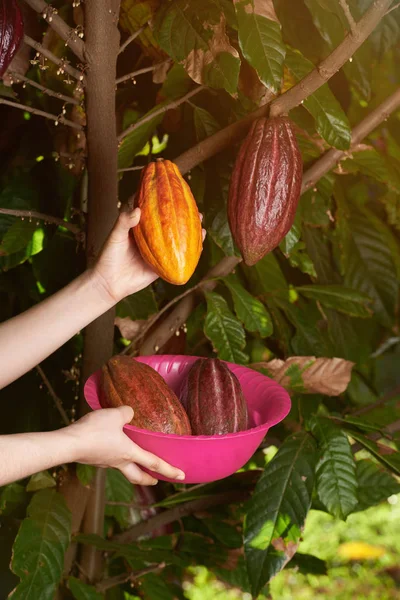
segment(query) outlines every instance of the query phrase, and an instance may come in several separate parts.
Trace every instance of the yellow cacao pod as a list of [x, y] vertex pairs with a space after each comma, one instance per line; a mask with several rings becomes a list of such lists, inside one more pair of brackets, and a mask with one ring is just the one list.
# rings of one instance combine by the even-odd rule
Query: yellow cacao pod
[[190, 279], [198, 263], [202, 250], [202, 230], [200, 216], [196, 203], [189, 186], [182, 176], [177, 166], [169, 160], [158, 159], [145, 167], [142, 172], [137, 197], [137, 205], [141, 210], [141, 216], [140, 223], [134, 229], [134, 237], [139, 250], [143, 258], [161, 278], [170, 283], [177, 285], [183, 285]]

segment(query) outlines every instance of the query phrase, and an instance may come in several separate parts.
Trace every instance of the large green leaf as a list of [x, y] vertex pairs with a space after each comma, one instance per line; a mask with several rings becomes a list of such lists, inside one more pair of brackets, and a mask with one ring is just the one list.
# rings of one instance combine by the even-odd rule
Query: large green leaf
[[[106, 480], [106, 502], [122, 502], [128, 504], [133, 501], [134, 489], [132, 484], [124, 477], [120, 471], [113, 469], [107, 469]], [[105, 514], [109, 516], [113, 516], [119, 523], [122, 527], [126, 527], [133, 523], [130, 517], [130, 509], [126, 506], [106, 504]]]
[[245, 58], [256, 71], [262, 83], [274, 93], [279, 91], [283, 74], [283, 63], [285, 55], [285, 46], [282, 40], [280, 23], [271, 18], [274, 14], [273, 4], [266, 2], [260, 3], [253, 0], [234, 0], [238, 24], [239, 41], [240, 47]]
[[375, 148], [368, 146], [352, 152], [351, 158], [341, 161], [341, 166], [345, 172], [354, 173], [361, 173], [386, 185], [393, 191], [398, 194], [400, 191], [400, 179], [396, 172], [388, 168], [388, 165], [383, 155], [378, 152]]
[[241, 256], [235, 245], [230, 229], [225, 208], [223, 208], [215, 215], [209, 228], [206, 230], [216, 244], [222, 249], [226, 256]]
[[[316, 127], [321, 136], [332, 146], [344, 150], [349, 148], [351, 140], [351, 128], [347, 117], [340, 105], [331, 91], [328, 84], [324, 84], [317, 91], [310, 95], [304, 100], [303, 105], [315, 119]], [[303, 79], [308, 73], [314, 69], [314, 65], [298, 52], [288, 48], [285, 62], [289, 70], [297, 81]]]
[[211, 342], [220, 359], [235, 363], [248, 363], [248, 357], [243, 351], [245, 344], [245, 332], [240, 322], [231, 312], [225, 299], [220, 295], [214, 292], [206, 293], [207, 307], [207, 313], [204, 326], [204, 331], [206, 336]]
[[232, 94], [236, 92], [240, 65], [239, 53], [230, 44], [225, 32], [225, 18], [218, 3], [211, 0], [204, 0], [200, 3], [188, 3], [184, 0], [170, 0], [163, 3], [156, 16], [154, 23], [154, 33], [161, 48], [174, 60], [184, 65], [187, 72], [197, 83], [202, 83], [215, 88], [223, 88]]
[[54, 478], [50, 474], [48, 471], [41, 471], [41, 472], [34, 474], [30, 479], [25, 489], [29, 492], [37, 491], [43, 489], [51, 488], [56, 486], [56, 482]]
[[129, 317], [134, 320], [148, 319], [153, 314], [157, 312], [158, 308], [154, 292], [151, 286], [149, 286], [133, 294], [126, 297], [117, 304], [116, 311], [117, 316], [122, 318]]
[[374, 311], [377, 320], [386, 327], [391, 327], [398, 293], [398, 287], [395, 270], [390, 250], [382, 233], [375, 228], [367, 217], [353, 207], [349, 208], [337, 193], [336, 198], [339, 204], [338, 216], [336, 229], [341, 255], [341, 264], [345, 285], [369, 296], [373, 302], [371, 307]]
[[353, 430], [348, 430], [348, 435], [352, 437], [356, 441], [366, 450], [387, 468], [395, 474], [400, 476], [400, 452], [388, 446], [379, 445], [378, 443], [359, 433]]
[[358, 483], [358, 504], [355, 510], [360, 511], [376, 505], [385, 500], [391, 495], [400, 493], [400, 483], [391, 475], [375, 463], [369, 460], [361, 460], [356, 463], [356, 472]]
[[308, 298], [318, 301], [323, 305], [354, 317], [363, 318], [367, 318], [372, 316], [372, 312], [369, 308], [370, 298], [364, 294], [349, 288], [338, 285], [318, 285], [314, 284], [297, 287], [297, 291]]
[[26, 500], [27, 495], [26, 492], [25, 487], [17, 483], [12, 483], [0, 489], [0, 516], [5, 515], [12, 513], [14, 509], [23, 504]]
[[74, 577], [68, 577], [68, 586], [73, 595], [76, 600], [104, 600], [103, 594], [97, 592], [95, 588]]
[[124, 138], [118, 150], [118, 168], [126, 168], [131, 166], [136, 155], [145, 145], [152, 135], [155, 129], [161, 122], [163, 118], [163, 113], [157, 115], [150, 119], [151, 114], [165, 105], [169, 101], [164, 101], [153, 108], [145, 115], [138, 117], [137, 121], [149, 116], [149, 120], [140, 125], [125, 137]]
[[212, 135], [221, 129], [220, 125], [212, 115], [206, 110], [197, 106], [194, 108], [193, 115], [195, 128], [197, 141], [199, 142], [208, 137]]
[[318, 440], [321, 448], [321, 457], [317, 466], [317, 490], [319, 499], [331, 514], [337, 518], [344, 519], [352, 512], [358, 503], [357, 492], [357, 481], [355, 473], [355, 463], [347, 436], [329, 420], [324, 418], [314, 418], [311, 422], [312, 432]]
[[310, 434], [302, 432], [289, 437], [283, 444], [276, 455], [267, 466], [256, 487], [253, 495], [247, 506], [244, 526], [245, 550], [248, 572], [254, 598], [273, 576], [282, 569], [293, 556], [298, 546], [299, 540], [306, 516], [311, 504], [311, 499], [314, 483], [314, 476], [317, 457], [317, 450], [315, 442]]
[[262, 337], [267, 337], [273, 334], [273, 326], [271, 318], [265, 306], [256, 298], [249, 293], [240, 283], [234, 275], [231, 275], [222, 279], [231, 292], [237, 317], [241, 320], [247, 330], [251, 332], [259, 332]]
[[1, 242], [0, 249], [0, 254], [11, 254], [19, 251], [25, 248], [30, 243], [37, 228], [36, 221], [26, 219], [26, 220], [17, 219], [14, 222], [5, 234]]
[[62, 496], [54, 490], [42, 490], [34, 495], [28, 507], [27, 517], [22, 523], [14, 543], [11, 568], [14, 573], [21, 578], [21, 582], [15, 589], [12, 594], [14, 600], [53, 600], [58, 585], [62, 575], [64, 554], [69, 544], [71, 533], [71, 514]]
[[142, 593], [145, 600], [175, 600], [176, 596], [173, 590], [166, 582], [163, 578], [158, 575], [154, 573], [150, 573], [141, 578], [140, 583], [141, 595]]

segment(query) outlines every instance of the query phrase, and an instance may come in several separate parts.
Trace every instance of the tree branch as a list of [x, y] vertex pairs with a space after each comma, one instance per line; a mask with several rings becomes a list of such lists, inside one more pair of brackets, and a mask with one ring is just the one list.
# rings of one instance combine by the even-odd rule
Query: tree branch
[[350, 27], [350, 31], [354, 33], [356, 27], [356, 23], [352, 15], [346, 0], [339, 0], [339, 2], [346, 17]]
[[23, 82], [30, 85], [35, 88], [41, 90], [45, 94], [54, 97], [63, 101], [70, 104], [79, 105], [80, 103], [77, 99], [71, 96], [67, 96], [57, 92], [45, 87], [26, 77], [25, 76], [13, 71], [7, 71], [12, 78], [12, 83], [17, 84]]
[[214, 506], [236, 502], [241, 502], [249, 498], [250, 490], [237, 490], [222, 493], [190, 501], [165, 511], [156, 515], [145, 521], [140, 523], [121, 533], [114, 536], [113, 540], [118, 542], [127, 544], [132, 542], [142, 536], [152, 532], [157, 529], [198, 511], [203, 511]]
[[135, 171], [142, 170], [144, 167], [144, 165], [139, 165], [141, 166], [136, 166], [125, 168], [118, 169], [118, 173], [131, 171]]
[[149, 573], [156, 572], [162, 570], [166, 565], [165, 561], [157, 565], [153, 565], [139, 571], [129, 573], [125, 573], [114, 576], [103, 580], [96, 585], [96, 590], [101, 593], [103, 593], [112, 588], [130, 581], [131, 582], [140, 578]]
[[43, 221], [63, 227], [71, 231], [74, 235], [78, 236], [82, 235], [82, 231], [78, 226], [71, 223], [67, 222], [60, 218], [55, 217], [42, 213], [36, 211], [26, 210], [16, 210], [12, 209], [0, 208], [0, 214], [3, 214], [17, 217], [35, 219], [43, 220]]
[[[377, 441], [383, 437], [383, 433], [386, 433], [390, 435], [399, 431], [400, 431], [400, 420], [398, 420], [385, 427], [382, 431], [382, 433], [379, 432], [375, 432], [367, 435], [368, 439], [373, 441]], [[363, 448], [362, 444], [357, 442], [351, 445], [351, 449], [354, 454]], [[347, 433], [351, 436], [350, 432]]]
[[123, 53], [127, 46], [133, 41], [142, 33], [146, 26], [146, 24], [142, 26], [135, 32], [130, 36], [127, 39], [120, 47], [118, 54], [119, 54]]
[[116, 79], [116, 83], [119, 84], [131, 79], [133, 79], [137, 76], [156, 70], [159, 67], [171, 61], [168, 58], [167, 60], [157, 63], [148, 67], [146, 67], [120, 77]]
[[70, 421], [63, 407], [60, 399], [55, 392], [43, 370], [38, 364], [36, 368], [49, 392], [54, 401], [56, 407], [63, 421], [66, 426], [70, 425]]
[[130, 126], [118, 136], [118, 141], [120, 142], [128, 135], [147, 122], [152, 120], [157, 116], [164, 113], [173, 108], [176, 108], [193, 96], [206, 88], [203, 86], [198, 86], [180, 98], [171, 102], [148, 114], [144, 117], [135, 123]]
[[58, 15], [56, 10], [50, 5], [45, 2], [45, 0], [25, 0], [26, 3], [34, 10], [40, 14], [48, 22], [50, 26], [66, 43], [66, 44], [83, 63], [85, 59], [85, 45], [83, 41], [72, 28], [68, 26], [66, 22]]
[[[161, 347], [168, 341], [175, 330], [183, 325], [190, 315], [194, 306], [194, 295], [189, 295], [181, 301], [171, 314], [149, 335], [140, 348], [140, 355], [152, 355], [156, 346]], [[400, 89], [398, 89], [354, 128], [352, 136], [352, 144], [357, 144], [387, 118], [394, 110], [400, 106]], [[342, 151], [331, 149], [315, 162], [315, 164], [304, 173], [301, 192], [302, 194], [315, 184], [321, 177], [331, 170], [340, 159], [348, 155], [350, 151]], [[220, 269], [219, 277], [227, 275], [240, 260], [233, 257], [224, 257], [216, 267]], [[175, 162], [179, 165], [179, 157]]]
[[37, 116], [41, 116], [47, 119], [52, 120], [57, 124], [60, 123], [81, 131], [84, 130], [82, 126], [74, 122], [67, 119], [61, 115], [57, 116], [35, 108], [15, 102], [0, 98], [0, 104], [3, 104], [29, 112]]
[[397, 4], [391, 8], [385, 13], [386, 15], [390, 13], [400, 7], [400, 3]]
[[25, 34], [24, 37], [24, 42], [58, 66], [63, 68], [65, 72], [84, 84], [85, 82], [85, 78], [82, 72], [68, 64], [68, 61], [65, 59], [61, 59], [55, 55], [41, 44], [29, 36]]
[[388, 402], [394, 398], [398, 395], [400, 395], [400, 385], [399, 385], [372, 404], [365, 406], [350, 414], [354, 416], [359, 416], [365, 414], [370, 411], [383, 405]]

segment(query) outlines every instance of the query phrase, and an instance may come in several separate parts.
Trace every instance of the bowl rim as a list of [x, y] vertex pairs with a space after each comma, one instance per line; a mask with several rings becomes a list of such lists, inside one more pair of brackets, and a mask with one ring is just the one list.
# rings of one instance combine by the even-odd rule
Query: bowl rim
[[[256, 373], [270, 382], [274, 388], [282, 392], [284, 401], [279, 414], [279, 418], [270, 420], [266, 423], [239, 432], [216, 435], [187, 435], [171, 434], [160, 432], [154, 432], [146, 429], [142, 429], [130, 424], [124, 424], [123, 429], [135, 433], [139, 433], [152, 438], [188, 440], [197, 440], [201, 441], [206, 440], [224, 440], [243, 437], [261, 432], [266, 432], [272, 427], [283, 421], [289, 413], [291, 409], [291, 399], [288, 391], [275, 381], [266, 375], [246, 366], [222, 360], [229, 368], [232, 367], [243, 369], [244, 371]], [[199, 359], [208, 357], [199, 357], [191, 355], [183, 355], [158, 355], [131, 357], [134, 360], [147, 363], [146, 360], [157, 357], [161, 362], [167, 358], [170, 362], [174, 359]], [[101, 372], [101, 368], [98, 369], [89, 376], [84, 385], [84, 394], [85, 400], [92, 410], [102, 410], [103, 408], [100, 403], [99, 398], [93, 405], [87, 400], [86, 390], [93, 385], [93, 378]]]

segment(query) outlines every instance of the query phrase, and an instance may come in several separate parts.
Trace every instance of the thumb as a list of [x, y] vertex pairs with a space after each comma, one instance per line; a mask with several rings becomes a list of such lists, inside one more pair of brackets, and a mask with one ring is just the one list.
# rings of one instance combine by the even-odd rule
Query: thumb
[[134, 416], [134, 412], [132, 408], [129, 406], [125, 405], [117, 408], [115, 410], [119, 411], [119, 415], [121, 419], [121, 423], [122, 425], [129, 424], [132, 420]]
[[118, 218], [111, 234], [111, 238], [115, 241], [122, 241], [126, 240], [130, 229], [138, 225], [140, 220], [141, 212], [139, 208], [135, 208], [134, 210], [126, 212], [121, 212]]

